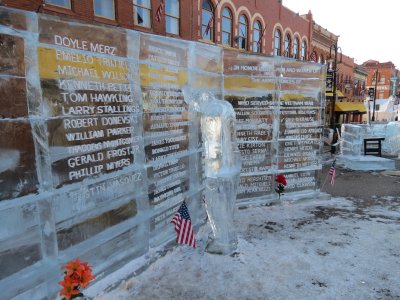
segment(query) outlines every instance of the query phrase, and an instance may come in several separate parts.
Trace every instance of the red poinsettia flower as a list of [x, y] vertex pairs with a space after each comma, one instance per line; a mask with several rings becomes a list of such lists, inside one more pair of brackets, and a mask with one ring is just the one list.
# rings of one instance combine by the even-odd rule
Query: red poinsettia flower
[[81, 263], [79, 259], [74, 260], [76, 261], [71, 261], [67, 263], [68, 264], [64, 267], [66, 270], [66, 276], [70, 276], [75, 273], [76, 273], [80, 274], [84, 269], [85, 271], [85, 266]]
[[279, 184], [283, 184], [281, 185], [285, 186], [287, 185], [286, 178], [285, 179], [284, 175], [280, 174], [278, 174], [275, 179], [275, 182]]
[[80, 284], [82, 288], [86, 288], [89, 284], [91, 280], [95, 279], [96, 278], [92, 275], [92, 271], [89, 267], [89, 269], [87, 269], [83, 272], [82, 272], [81, 276], [81, 280]]
[[73, 296], [76, 295], [80, 294], [79, 288], [79, 284], [75, 282], [69, 281], [68, 278], [64, 278], [64, 281], [58, 283], [64, 288], [60, 291], [59, 295], [64, 297], [65, 300], [69, 300], [72, 299]]
[[59, 283], [63, 288], [59, 294], [63, 296], [63, 300], [67, 300], [74, 299], [78, 295], [82, 295], [80, 288], [86, 288], [89, 284], [91, 280], [96, 279], [92, 274], [92, 270], [88, 263], [84, 262], [80, 262], [80, 259], [75, 259], [77, 260], [68, 262], [66, 266], [64, 266], [65, 272], [64, 280]]

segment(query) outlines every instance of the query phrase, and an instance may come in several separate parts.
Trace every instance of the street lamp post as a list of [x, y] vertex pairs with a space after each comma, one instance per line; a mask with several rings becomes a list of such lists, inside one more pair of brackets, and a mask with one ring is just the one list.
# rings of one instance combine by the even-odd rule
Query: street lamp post
[[330, 58], [332, 58], [332, 49], [334, 49], [333, 71], [333, 98], [331, 104], [331, 117], [330, 124], [332, 129], [335, 130], [335, 104], [337, 100], [336, 84], [337, 64], [337, 56], [339, 48], [341, 54], [341, 48], [337, 46], [337, 43], [330, 45]]
[[375, 87], [374, 91], [373, 108], [372, 121], [375, 121], [375, 110], [377, 91], [377, 86], [379, 71], [378, 73], [378, 68], [377, 66], [375, 73]]

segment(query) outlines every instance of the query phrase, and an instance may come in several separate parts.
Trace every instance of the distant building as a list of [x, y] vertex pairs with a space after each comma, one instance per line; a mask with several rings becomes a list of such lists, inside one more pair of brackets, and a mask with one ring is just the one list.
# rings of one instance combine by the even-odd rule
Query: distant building
[[[326, 29], [320, 25], [313, 22], [313, 34], [311, 47], [312, 47], [311, 51], [316, 58], [318, 63], [326, 64], [330, 58], [334, 56], [335, 52], [333, 45], [337, 45], [338, 43], [339, 36], [334, 34]], [[311, 12], [307, 13], [309, 14], [302, 16], [308, 18], [311, 22], [312, 16]]]
[[[374, 93], [376, 94], [376, 99], [387, 99], [391, 96], [396, 96], [397, 86], [398, 71], [395, 66], [392, 62], [387, 62], [381, 63], [375, 60], [369, 60], [363, 63], [363, 65], [368, 71], [368, 75], [366, 87], [367, 89], [371, 88], [374, 89]], [[395, 78], [393, 82], [392, 78]]]
[[354, 58], [352, 58], [348, 56], [343, 54], [338, 59], [337, 76], [336, 80], [338, 89], [342, 92], [344, 96], [343, 101], [348, 101], [352, 98], [353, 94], [354, 72]]
[[353, 91], [353, 95], [351, 99], [352, 102], [364, 102], [365, 98], [367, 95], [366, 87], [366, 83], [368, 75], [368, 71], [365, 67], [361, 65], [355, 64], [354, 67], [354, 74]]

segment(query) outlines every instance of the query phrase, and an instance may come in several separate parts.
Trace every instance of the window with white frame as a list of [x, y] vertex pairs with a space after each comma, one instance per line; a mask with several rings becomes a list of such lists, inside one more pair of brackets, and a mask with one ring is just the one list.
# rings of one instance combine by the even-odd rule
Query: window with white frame
[[151, 0], [133, 0], [134, 16], [134, 25], [142, 26], [143, 27], [150, 28], [151, 26]]
[[262, 47], [262, 30], [261, 23], [258, 21], [257, 20], [254, 24], [253, 29], [253, 52], [260, 53], [261, 53]]
[[301, 58], [299, 59], [304, 60], [308, 59], [307, 58], [306, 55], [307, 57], [307, 45], [305, 41], [303, 41], [301, 45]]
[[378, 76], [379, 80], [379, 84], [385, 84], [386, 78], [385, 79], [385, 74], [380, 74], [382, 75]]
[[298, 59], [299, 57], [299, 39], [297, 38], [295, 38], [293, 42], [293, 58]]
[[232, 26], [233, 22], [232, 19], [233, 19], [231, 11], [227, 8], [225, 8], [223, 9], [222, 18], [222, 44], [230, 46], [232, 46]]
[[289, 57], [291, 57], [291, 38], [290, 34], [286, 34], [284, 44], [284, 56]]
[[282, 37], [281, 33], [279, 29], [276, 29], [274, 35], [274, 56], [280, 56], [281, 54], [281, 37]]
[[214, 20], [213, 16], [214, 12], [213, 11], [213, 7], [209, 0], [203, 0], [202, 9], [202, 38], [204, 39], [211, 40], [211, 42], [214, 38]]
[[168, 33], [178, 35], [180, 34], [180, 30], [179, 26], [180, 20], [180, 6], [179, 8], [180, 3], [179, 0], [165, 0], [165, 12], [166, 32]]
[[241, 15], [239, 19], [239, 36], [238, 43], [239, 49], [242, 49], [247, 50], [248, 46], [248, 42], [247, 44], [248, 38], [248, 22], [246, 16], [242, 15]]
[[94, 12], [95, 16], [101, 17], [109, 19], [115, 19], [115, 15], [114, 0], [94, 0]]
[[70, 0], [46, 0], [45, 3], [48, 4], [54, 5], [62, 7], [69, 8], [70, 10], [71, 6]]

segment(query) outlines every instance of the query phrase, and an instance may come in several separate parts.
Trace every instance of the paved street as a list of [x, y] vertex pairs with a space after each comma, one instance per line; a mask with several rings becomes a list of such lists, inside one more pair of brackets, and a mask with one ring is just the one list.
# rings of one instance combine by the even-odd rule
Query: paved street
[[[321, 190], [330, 194], [333, 196], [352, 197], [362, 199], [372, 205], [382, 197], [387, 196], [400, 196], [400, 171], [393, 172], [371, 171], [355, 171], [344, 168], [337, 164], [336, 173], [336, 178], [334, 188], [329, 184], [329, 180], [323, 185]], [[324, 165], [321, 180], [323, 183], [326, 178], [330, 165]], [[384, 175], [387, 173], [397, 174], [397, 176]]]

